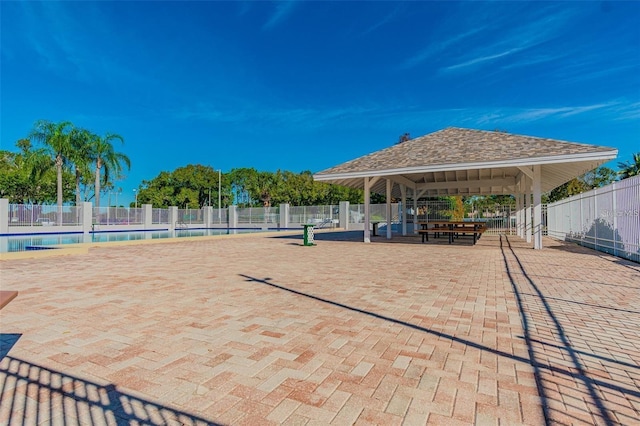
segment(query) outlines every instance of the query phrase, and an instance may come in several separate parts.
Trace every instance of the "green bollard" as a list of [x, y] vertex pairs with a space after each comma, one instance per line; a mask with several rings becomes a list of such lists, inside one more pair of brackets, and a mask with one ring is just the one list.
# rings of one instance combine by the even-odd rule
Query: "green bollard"
[[303, 243], [304, 246], [313, 246], [315, 245], [314, 240], [314, 225], [312, 224], [304, 224]]

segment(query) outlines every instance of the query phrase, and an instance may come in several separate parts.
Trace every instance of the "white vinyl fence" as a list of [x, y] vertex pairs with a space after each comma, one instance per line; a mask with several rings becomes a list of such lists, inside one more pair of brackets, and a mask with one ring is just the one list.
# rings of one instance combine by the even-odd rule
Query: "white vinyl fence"
[[631, 260], [640, 262], [640, 175], [619, 182], [565, 199], [548, 205], [548, 235], [558, 239], [575, 242], [581, 245]]
[[339, 206], [335, 205], [324, 205], [322, 206], [293, 206], [289, 207], [289, 222], [291, 225], [308, 224], [315, 224], [319, 227], [330, 226], [339, 218]]
[[180, 225], [190, 225], [195, 224], [200, 225], [204, 225], [205, 221], [204, 216], [204, 209], [177, 209], [177, 223]]
[[[370, 204], [370, 220], [373, 222], [377, 222], [386, 221], [386, 204]], [[364, 204], [352, 204], [348, 207], [350, 208], [349, 221], [351, 223], [360, 223], [364, 221]], [[401, 222], [400, 209], [400, 203], [391, 203], [391, 210], [392, 224], [396, 224]]]
[[71, 226], [81, 224], [82, 214], [81, 207], [69, 206], [62, 206], [62, 215], [59, 215], [58, 205], [20, 204], [9, 204], [8, 221], [8, 226], [51, 226], [56, 225]]
[[270, 224], [276, 226], [279, 222], [279, 209], [278, 205], [273, 207], [257, 207], [237, 208], [237, 216], [238, 226], [245, 225], [265, 224], [268, 225]]
[[143, 209], [139, 208], [109, 207], [98, 207], [100, 208], [93, 207], [93, 225], [138, 225], [143, 223], [142, 217]]

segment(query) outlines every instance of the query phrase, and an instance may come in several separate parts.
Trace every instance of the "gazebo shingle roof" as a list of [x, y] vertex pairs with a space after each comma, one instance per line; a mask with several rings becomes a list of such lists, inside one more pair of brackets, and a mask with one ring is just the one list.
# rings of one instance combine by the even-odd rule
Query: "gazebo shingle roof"
[[551, 139], [517, 135], [504, 132], [477, 130], [451, 127], [413, 139], [355, 159], [317, 173], [316, 176], [374, 171], [454, 164], [511, 161], [519, 159], [527, 159], [604, 152], [610, 152], [613, 148], [555, 140]]

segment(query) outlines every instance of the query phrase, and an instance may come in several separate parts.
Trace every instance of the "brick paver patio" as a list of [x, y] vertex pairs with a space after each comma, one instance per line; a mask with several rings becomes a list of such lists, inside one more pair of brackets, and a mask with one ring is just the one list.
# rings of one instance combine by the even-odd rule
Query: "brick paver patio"
[[640, 423], [640, 265], [572, 245], [546, 239], [543, 251], [534, 251], [516, 237], [483, 237], [478, 244], [419, 244], [419, 237], [376, 239], [370, 245], [351, 240], [353, 233], [317, 234], [318, 246], [303, 247], [300, 236], [202, 239], [198, 241], [93, 248], [86, 254], [0, 262], [2, 290], [18, 290], [21, 294], [1, 311], [0, 424], [231, 424], [235, 425], [318, 424], [445, 425], [636, 424]]

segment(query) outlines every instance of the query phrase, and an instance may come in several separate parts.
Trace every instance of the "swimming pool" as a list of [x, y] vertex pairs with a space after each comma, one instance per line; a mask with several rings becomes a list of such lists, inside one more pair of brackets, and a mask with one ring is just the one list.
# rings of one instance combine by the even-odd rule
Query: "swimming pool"
[[229, 234], [252, 233], [264, 232], [266, 230], [260, 229], [248, 229], [200, 229], [194, 230], [182, 229], [173, 231], [163, 230], [165, 231], [105, 232], [53, 234], [43, 234], [12, 236], [0, 236], [0, 253], [15, 252], [34, 250], [54, 249], [53, 246], [70, 244], [87, 243], [97, 243], [119, 241], [129, 241], [151, 239], [190, 237], [225, 235]]

